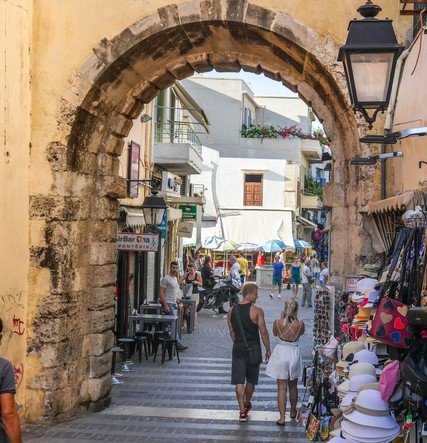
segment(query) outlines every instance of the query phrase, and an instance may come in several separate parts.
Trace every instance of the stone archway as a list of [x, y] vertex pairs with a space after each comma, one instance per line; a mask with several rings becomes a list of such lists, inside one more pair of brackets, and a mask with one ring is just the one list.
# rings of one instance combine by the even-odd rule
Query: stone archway
[[[46, 246], [32, 248], [30, 266], [46, 270], [44, 281], [33, 281], [46, 295], [35, 301], [34, 317], [30, 319], [29, 365], [31, 369], [27, 387], [29, 400], [41, 406], [30, 411], [29, 420], [64, 418], [84, 409], [96, 410], [109, 402], [113, 312], [116, 252], [115, 247], [118, 201], [127, 186], [118, 176], [119, 157], [132, 122], [161, 89], [196, 72], [244, 70], [264, 74], [287, 85], [313, 106], [334, 145], [334, 182], [330, 187], [327, 203], [333, 208], [332, 266], [338, 274], [355, 272], [356, 257], [363, 253], [359, 208], [372, 198], [371, 175], [361, 178], [345, 166], [358, 144], [357, 124], [346, 102], [343, 72], [336, 61], [337, 46], [283, 13], [262, 8], [243, 0], [228, 3], [216, 0], [167, 6], [158, 10], [157, 14], [134, 23], [113, 39], [101, 41], [93, 50], [94, 54], [71, 80], [62, 100], [56, 139], [49, 142], [46, 153], [55, 185], [48, 194], [30, 196], [31, 229], [40, 229], [40, 219]], [[345, 254], [351, 247], [353, 255]]]

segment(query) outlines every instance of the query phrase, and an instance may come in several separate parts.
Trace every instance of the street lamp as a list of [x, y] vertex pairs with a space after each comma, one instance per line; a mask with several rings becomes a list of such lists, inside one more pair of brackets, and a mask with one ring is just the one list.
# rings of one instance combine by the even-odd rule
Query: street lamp
[[157, 196], [158, 191], [152, 189], [152, 195], [145, 197], [142, 207], [143, 212], [146, 225], [153, 227], [155, 227], [161, 224], [167, 207], [166, 203], [163, 197]]
[[[361, 20], [351, 20], [348, 29], [347, 41], [339, 50], [338, 60], [343, 62], [352, 105], [355, 111], [360, 111], [371, 129], [379, 111], [385, 111], [389, 103], [395, 68], [397, 60], [404, 47], [398, 44], [392, 25], [392, 19], [379, 20], [374, 17], [382, 10], [378, 5], [373, 4], [370, 0], [356, 10], [365, 18]], [[368, 114], [367, 110], [373, 110], [372, 117]]]

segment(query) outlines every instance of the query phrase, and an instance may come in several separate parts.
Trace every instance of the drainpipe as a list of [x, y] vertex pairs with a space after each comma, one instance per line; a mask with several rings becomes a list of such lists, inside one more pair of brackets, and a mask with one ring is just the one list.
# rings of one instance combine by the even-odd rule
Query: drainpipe
[[[396, 101], [400, 83], [404, 65], [404, 63], [410, 52], [411, 46], [402, 53], [397, 62], [395, 70], [396, 71], [392, 87], [390, 98], [390, 102], [386, 116], [384, 127], [384, 135], [390, 134], [393, 123]], [[387, 196], [386, 187], [386, 163], [384, 160], [381, 164], [381, 200], [385, 200]], [[386, 153], [387, 145], [383, 144], [381, 147], [381, 154]]]

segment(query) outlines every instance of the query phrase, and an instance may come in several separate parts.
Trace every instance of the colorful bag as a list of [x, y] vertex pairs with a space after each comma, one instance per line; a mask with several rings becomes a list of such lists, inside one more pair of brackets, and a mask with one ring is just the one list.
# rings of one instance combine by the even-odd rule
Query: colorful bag
[[388, 402], [390, 398], [393, 394], [399, 380], [399, 368], [400, 364], [398, 360], [394, 360], [394, 361], [386, 365], [383, 370], [380, 376], [379, 383], [380, 387], [381, 397], [385, 402]]
[[409, 348], [412, 335], [409, 325], [407, 315], [409, 307], [406, 305], [396, 300], [387, 297], [383, 297], [379, 305], [370, 329], [369, 334], [381, 342], [398, 348], [407, 349]]
[[309, 441], [315, 441], [319, 432], [321, 423], [321, 420], [318, 418], [316, 416], [313, 412], [311, 412], [308, 419], [307, 423], [306, 432], [306, 436]]

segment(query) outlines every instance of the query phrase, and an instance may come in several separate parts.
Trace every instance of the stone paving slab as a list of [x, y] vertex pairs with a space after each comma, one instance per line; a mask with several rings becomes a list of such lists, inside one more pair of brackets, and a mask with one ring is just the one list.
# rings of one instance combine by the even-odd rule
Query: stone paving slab
[[[245, 423], [238, 422], [238, 410], [233, 388], [230, 384], [231, 360], [231, 341], [224, 316], [214, 316], [213, 312], [201, 311], [196, 330], [191, 334], [183, 334], [183, 341], [190, 348], [181, 354], [181, 364], [174, 358], [161, 365], [160, 358], [155, 362], [143, 360], [140, 365], [134, 358], [133, 371], [122, 375], [123, 384], [113, 386], [111, 406], [105, 410], [51, 426], [29, 425], [25, 427], [24, 442], [60, 443], [75, 442], [83, 443], [119, 441], [123, 443], [140, 442], [292, 442], [307, 442], [303, 430], [296, 423], [289, 420], [285, 428], [278, 427], [274, 424], [278, 417], [276, 398], [276, 383], [264, 374], [265, 364], [261, 367], [260, 382], [256, 389], [249, 421]], [[289, 291], [281, 299], [269, 300], [267, 291], [261, 291], [261, 296], [258, 303], [265, 311], [268, 328], [270, 332], [273, 320], [278, 317]], [[300, 316], [306, 323], [307, 334], [301, 339], [301, 349], [305, 363], [311, 360], [313, 312], [308, 308], [301, 308]], [[306, 389], [299, 383], [298, 387], [300, 402]], [[276, 340], [272, 336], [272, 347]]]

